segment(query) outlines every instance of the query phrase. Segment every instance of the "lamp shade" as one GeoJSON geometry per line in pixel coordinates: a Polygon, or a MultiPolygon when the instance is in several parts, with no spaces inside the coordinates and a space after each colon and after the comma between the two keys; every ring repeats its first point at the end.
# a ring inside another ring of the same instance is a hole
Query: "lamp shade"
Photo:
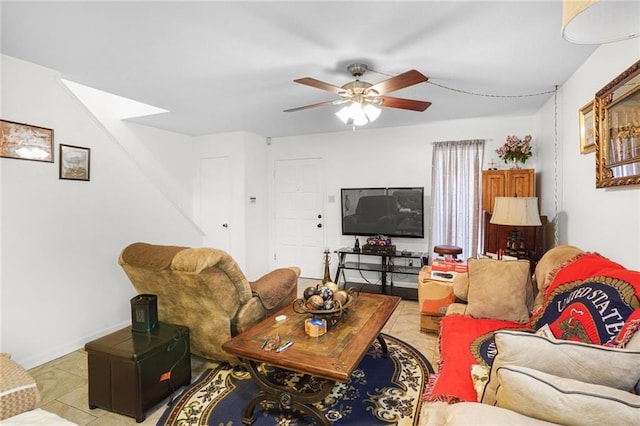
{"type": "Polygon", "coordinates": [[[563,0],[563,14],[562,35],[564,39],[570,42],[580,44],[600,44],[624,40],[640,36],[640,2],[636,0],[563,0]]]}
{"type": "Polygon", "coordinates": [[[537,197],[496,197],[494,200],[494,210],[490,222],[492,224],[518,226],[540,226],[541,224],[537,202],[537,197]]]}

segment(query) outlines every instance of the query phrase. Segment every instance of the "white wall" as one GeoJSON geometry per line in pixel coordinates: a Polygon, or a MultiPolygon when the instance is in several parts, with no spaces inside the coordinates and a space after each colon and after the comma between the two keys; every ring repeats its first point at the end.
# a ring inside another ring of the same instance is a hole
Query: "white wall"
{"type": "MultiPolygon", "coordinates": [[[[580,155],[578,110],[590,101],[598,91],[640,58],[640,39],[636,39],[600,46],[585,63],[560,89],[558,95],[558,113],[559,117],[558,134],[558,210],[560,243],[576,245],[584,250],[597,252],[632,269],[640,269],[640,186],[635,186],[607,189],[595,189],[595,153],[580,155]]],[[[542,212],[551,218],[555,216],[555,184],[552,147],[548,148],[537,169],[541,184],[542,212]]],[[[544,134],[548,140],[553,136],[554,120],[554,104],[552,99],[539,112],[537,119],[540,134],[544,134]]]]}
{"type": "Polygon", "coordinates": [[[131,159],[103,130],[62,84],[57,72],[3,55],[1,67],[2,118],[55,129],[55,164],[2,158],[0,172],[1,210],[0,214],[1,316],[1,352],[12,352],[17,362],[29,368],[82,347],[87,341],[130,323],[130,299],[136,292],[117,263],[118,255],[125,246],[134,241],[174,244],[195,245],[201,240],[199,233],[171,201],[166,198],[131,159]],[[58,147],[60,143],[91,147],[91,182],[58,180],[58,147]]]}
{"type": "MultiPolygon", "coordinates": [[[[353,246],[354,237],[341,235],[340,210],[340,188],[357,187],[424,186],[426,199],[430,202],[431,186],[432,142],[450,140],[485,139],[485,169],[490,160],[499,161],[495,149],[504,143],[506,136],[514,134],[523,137],[528,134],[534,135],[535,154],[526,165],[535,169],[539,152],[546,143],[534,133],[535,121],[533,116],[519,117],[483,118],[430,123],[419,126],[370,130],[363,128],[340,133],[307,135],[273,139],[268,151],[269,158],[270,181],[275,161],[299,158],[323,158],[326,188],[324,227],[327,247],[332,251],[344,247],[353,246]]],[[[430,252],[433,244],[427,239],[394,238],[397,249],[430,252]]],[[[335,272],[337,260],[333,254],[332,265],[332,277],[335,272]]],[[[272,222],[270,228],[272,242],[274,229],[272,222]]],[[[430,218],[428,211],[425,221],[430,218]]],[[[505,164],[498,164],[501,169],[505,164]]],[[[320,266],[319,274],[323,273],[320,266]]]]}
{"type": "Polygon", "coordinates": [[[268,164],[266,160],[268,147],[266,138],[258,135],[247,133],[245,137],[245,185],[244,202],[246,215],[245,220],[246,258],[245,275],[251,280],[258,278],[267,272],[270,268],[268,253],[269,253],[269,244],[268,231],[269,221],[268,214],[269,210],[268,183],[268,164]],[[255,201],[251,201],[254,196],[255,201]]]}
{"type": "MultiPolygon", "coordinates": [[[[268,202],[265,155],[267,148],[266,138],[246,132],[229,133],[194,137],[194,147],[193,160],[195,165],[201,158],[228,157],[231,162],[231,174],[226,181],[220,183],[220,185],[231,185],[231,208],[233,215],[230,221],[230,229],[232,233],[232,246],[230,252],[249,280],[255,280],[268,271],[269,264],[267,260],[268,246],[267,226],[268,202]],[[250,197],[256,197],[256,204],[250,203],[250,197]]],[[[199,205],[199,191],[196,190],[193,202],[195,206],[199,205]]]]}
{"type": "Polygon", "coordinates": [[[129,116],[122,111],[128,111],[134,101],[74,83],[68,83],[63,81],[80,103],[94,118],[97,125],[101,127],[114,144],[119,145],[139,168],[176,207],[189,220],[193,220],[192,201],[194,195],[192,157],[193,146],[191,137],[126,121],[121,118],[129,116]]]}

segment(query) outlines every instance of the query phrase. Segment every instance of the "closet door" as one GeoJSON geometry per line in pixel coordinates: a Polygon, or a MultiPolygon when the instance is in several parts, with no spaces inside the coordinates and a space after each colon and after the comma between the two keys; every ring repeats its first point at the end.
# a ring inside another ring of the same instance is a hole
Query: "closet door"
{"type": "Polygon", "coordinates": [[[231,211],[232,203],[230,161],[229,157],[216,157],[214,158],[204,158],[200,160],[200,224],[204,233],[203,242],[203,247],[211,247],[223,250],[234,256],[232,244],[232,235],[233,227],[231,211]]]}

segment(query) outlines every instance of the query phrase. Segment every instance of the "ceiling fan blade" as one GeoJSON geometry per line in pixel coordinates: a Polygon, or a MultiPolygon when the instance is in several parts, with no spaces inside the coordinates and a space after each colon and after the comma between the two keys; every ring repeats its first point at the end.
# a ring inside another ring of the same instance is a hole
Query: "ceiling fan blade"
{"type": "Polygon", "coordinates": [[[419,111],[423,111],[427,109],[432,103],[431,102],[414,100],[408,99],[385,96],[379,96],[376,98],[382,100],[382,104],[381,106],[408,110],[419,111]]]}
{"type": "Polygon", "coordinates": [[[338,86],[323,82],[319,80],[309,77],[304,78],[300,78],[293,81],[297,83],[306,85],[323,90],[337,94],[341,94],[345,92],[345,90],[338,86]]]}
{"type": "Polygon", "coordinates": [[[344,99],[336,99],[338,100],[327,101],[314,104],[307,105],[305,106],[288,109],[283,111],[284,112],[293,112],[308,109],[325,106],[341,104],[342,103],[348,102],[348,100],[344,99]]]}
{"type": "Polygon", "coordinates": [[[428,81],[428,77],[425,76],[417,70],[411,70],[373,85],[367,90],[369,91],[374,90],[382,95],[389,93],[417,84],[428,81]]]}

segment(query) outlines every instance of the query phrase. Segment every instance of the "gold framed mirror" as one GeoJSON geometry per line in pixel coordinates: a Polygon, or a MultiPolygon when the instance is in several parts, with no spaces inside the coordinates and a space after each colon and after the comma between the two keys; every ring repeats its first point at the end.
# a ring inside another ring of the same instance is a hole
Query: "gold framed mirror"
{"type": "Polygon", "coordinates": [[[603,88],[596,93],[594,112],[595,124],[596,164],[596,187],[600,188],[640,184],[640,61],[637,61],[603,88]]]}

